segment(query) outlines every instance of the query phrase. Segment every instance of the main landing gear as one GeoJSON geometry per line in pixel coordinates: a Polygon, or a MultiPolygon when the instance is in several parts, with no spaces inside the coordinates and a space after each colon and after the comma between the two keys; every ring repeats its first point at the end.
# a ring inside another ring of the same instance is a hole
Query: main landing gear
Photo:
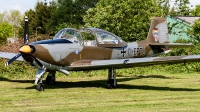
{"type": "Polygon", "coordinates": [[[110,69],[108,69],[108,74],[107,87],[109,89],[114,89],[118,86],[117,85],[115,74],[116,74],[114,69],[112,68],[110,69]]]}
{"type": "MultiPolygon", "coordinates": [[[[37,84],[36,90],[40,91],[44,91],[43,84],[42,86],[42,81],[43,77],[46,72],[46,69],[38,69],[36,73],[36,77],[35,84],[37,84]]],[[[55,73],[57,72],[53,71],[49,71],[48,75],[47,75],[45,83],[51,85],[55,84],[55,73]]]]}
{"type": "Polygon", "coordinates": [[[45,84],[50,85],[54,85],[55,83],[55,73],[57,72],[53,71],[50,71],[47,76],[46,79],[45,84]]]}
{"type": "MultiPolygon", "coordinates": [[[[108,89],[115,89],[117,87],[117,83],[115,75],[116,75],[115,70],[113,68],[109,68],[111,69],[108,69],[108,73],[107,86],[108,89]]],[[[38,69],[36,75],[35,85],[36,83],[37,85],[36,89],[39,91],[44,91],[43,84],[42,86],[42,81],[43,77],[46,72],[46,69],[38,69]]],[[[45,83],[49,85],[51,85],[55,84],[55,78],[56,80],[55,75],[56,71],[47,71],[49,72],[46,78],[46,79],[45,83]]]]}

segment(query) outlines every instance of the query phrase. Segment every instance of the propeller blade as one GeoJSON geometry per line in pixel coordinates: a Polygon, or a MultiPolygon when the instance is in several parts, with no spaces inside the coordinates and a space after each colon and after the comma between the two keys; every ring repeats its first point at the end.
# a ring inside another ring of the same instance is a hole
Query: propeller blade
{"type": "Polygon", "coordinates": [[[26,15],[25,19],[24,23],[25,21],[24,28],[24,43],[25,45],[28,44],[28,17],[26,15]]]}
{"type": "Polygon", "coordinates": [[[18,54],[5,63],[5,66],[7,66],[14,61],[21,56],[21,53],[18,54]]]}
{"type": "Polygon", "coordinates": [[[35,57],[31,54],[30,54],[35,60],[38,65],[42,68],[45,66],[35,57]]]}
{"type": "MultiPolygon", "coordinates": [[[[21,47],[19,50],[21,52],[21,53],[20,53],[15,56],[9,60],[9,61],[5,63],[5,66],[7,66],[21,56],[23,54],[20,54],[23,53],[30,53],[31,51],[31,50],[30,46],[27,45],[28,43],[28,18],[26,15],[25,19],[24,23],[25,22],[24,26],[25,24],[24,29],[24,43],[26,46],[21,47]]],[[[43,65],[34,57],[37,63],[41,66],[43,65]]]]}

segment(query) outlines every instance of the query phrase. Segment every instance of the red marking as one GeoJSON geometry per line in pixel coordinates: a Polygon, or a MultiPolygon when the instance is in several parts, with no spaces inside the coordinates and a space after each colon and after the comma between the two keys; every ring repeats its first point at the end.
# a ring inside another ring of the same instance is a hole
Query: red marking
{"type": "Polygon", "coordinates": [[[158,32],[158,28],[154,28],[154,32],[158,32]]]}

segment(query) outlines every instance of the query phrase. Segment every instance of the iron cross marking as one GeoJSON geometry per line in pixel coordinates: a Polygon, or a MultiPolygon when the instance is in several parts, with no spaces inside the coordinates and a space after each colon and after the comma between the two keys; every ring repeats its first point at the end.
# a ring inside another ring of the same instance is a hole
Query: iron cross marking
{"type": "Polygon", "coordinates": [[[126,50],[125,52],[123,47],[123,51],[121,51],[121,54],[124,56],[122,57],[126,57],[124,55],[126,54],[126,50]]]}

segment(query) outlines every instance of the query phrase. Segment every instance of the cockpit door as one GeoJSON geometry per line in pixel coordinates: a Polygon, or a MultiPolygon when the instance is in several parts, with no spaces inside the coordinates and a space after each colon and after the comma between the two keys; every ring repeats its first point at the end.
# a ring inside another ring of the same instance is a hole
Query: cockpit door
{"type": "Polygon", "coordinates": [[[95,34],[97,42],[97,46],[102,47],[123,47],[127,45],[126,42],[125,42],[121,39],[114,35],[108,32],[98,31],[96,32],[95,33],[95,34]]]}

